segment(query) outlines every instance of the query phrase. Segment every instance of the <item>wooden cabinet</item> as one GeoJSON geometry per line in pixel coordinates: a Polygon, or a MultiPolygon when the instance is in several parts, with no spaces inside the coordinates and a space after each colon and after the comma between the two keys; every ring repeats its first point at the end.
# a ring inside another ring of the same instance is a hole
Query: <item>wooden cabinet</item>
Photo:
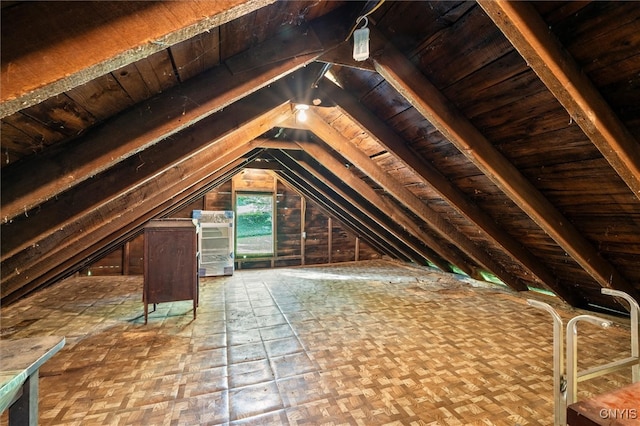
{"type": "Polygon", "coordinates": [[[144,278],[143,295],[145,322],[147,324],[148,310],[148,304],[153,302],[154,306],[158,303],[187,300],[193,300],[193,315],[195,320],[198,301],[198,253],[197,248],[198,244],[197,227],[191,219],[160,219],[150,221],[144,229],[144,278]]]}

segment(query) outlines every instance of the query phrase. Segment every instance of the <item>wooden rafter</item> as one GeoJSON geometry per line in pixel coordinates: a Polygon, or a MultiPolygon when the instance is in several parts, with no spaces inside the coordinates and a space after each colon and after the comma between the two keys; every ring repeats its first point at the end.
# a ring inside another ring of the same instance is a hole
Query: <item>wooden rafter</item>
{"type": "Polygon", "coordinates": [[[422,160],[420,156],[412,150],[404,140],[388,126],[351,95],[326,79],[319,84],[319,89],[334,101],[340,109],[389,152],[399,160],[419,178],[437,192],[454,208],[480,229],[496,244],[500,246],[534,276],[551,289],[561,298],[571,304],[575,303],[575,295],[560,286],[552,273],[525,248],[506,232],[502,228],[444,176],[429,163],[422,160]]]}
{"type": "Polygon", "coordinates": [[[274,2],[276,0],[224,0],[226,1],[170,2],[87,2],[35,4],[3,10],[3,23],[2,34],[3,60],[1,66],[0,118],[68,90],[210,29],[221,25],[274,2]],[[67,22],[82,23],[84,31],[71,32],[67,22]],[[63,57],[60,52],[73,52],[63,57]]]}
{"type": "MultiPolygon", "coordinates": [[[[288,114],[290,110],[286,95],[281,92],[279,96],[271,94],[269,88],[248,97],[217,113],[201,121],[198,126],[193,126],[174,136],[181,138],[183,142],[179,144],[173,143],[171,139],[167,139],[117,164],[123,177],[116,177],[108,174],[100,179],[92,179],[81,189],[64,192],[55,200],[41,206],[39,215],[22,216],[11,222],[3,224],[2,243],[1,250],[3,263],[17,252],[32,246],[41,245],[38,241],[66,227],[65,223],[74,223],[81,227],[85,224],[75,216],[83,215],[86,210],[94,210],[111,197],[116,197],[118,191],[132,191],[146,179],[151,179],[163,170],[174,166],[190,156],[196,155],[211,144],[213,140],[249,130],[243,130],[243,126],[257,116],[263,113],[262,108],[274,108],[275,113],[288,114]]],[[[284,81],[271,87],[285,93],[286,85],[284,81]]],[[[260,130],[265,131],[270,129],[273,124],[269,122],[260,130]]]]}
{"type": "Polygon", "coordinates": [[[2,299],[3,303],[11,303],[39,287],[48,285],[68,276],[86,266],[90,265],[92,261],[97,259],[110,250],[126,242],[140,233],[145,223],[150,219],[157,217],[161,217],[174,209],[181,204],[187,202],[195,197],[191,192],[200,193],[204,192],[218,181],[227,179],[228,175],[233,173],[244,165],[245,161],[244,157],[237,157],[235,161],[231,159],[235,156],[243,153],[235,151],[219,157],[219,163],[212,165],[227,163],[218,170],[213,182],[201,182],[166,200],[162,204],[140,216],[131,211],[125,212],[125,216],[130,217],[130,221],[125,223],[115,231],[100,240],[88,240],[90,246],[80,251],[74,251],[70,257],[66,258],[60,257],[61,261],[40,276],[22,286],[2,299]]]}
{"type": "MultiPolygon", "coordinates": [[[[259,68],[262,52],[257,50],[251,55],[244,55],[236,61],[235,68],[246,71],[231,73],[227,67],[218,67],[166,92],[162,95],[140,104],[126,113],[118,115],[100,127],[93,130],[62,153],[40,156],[19,168],[8,170],[3,174],[2,187],[2,219],[6,222],[21,214],[26,214],[31,209],[151,145],[228,106],[240,99],[309,64],[324,50],[313,31],[288,33],[289,45],[283,60],[259,68]]],[[[272,43],[277,45],[284,42],[277,37],[272,43]]]]}
{"type": "Polygon", "coordinates": [[[349,40],[340,44],[334,49],[324,54],[318,58],[318,61],[333,65],[337,65],[349,67],[351,68],[362,69],[369,71],[375,71],[375,70],[371,62],[367,60],[363,61],[357,61],[353,59],[353,45],[351,40],[349,40]]]}
{"type": "Polygon", "coordinates": [[[564,49],[542,18],[528,2],[514,1],[478,0],[479,4],[510,41],[533,70],[564,107],[636,196],[640,200],[640,144],[620,120],[590,80],[581,70],[575,61],[564,49]]]}
{"type": "MultiPolygon", "coordinates": [[[[55,281],[61,277],[69,275],[69,271],[78,270],[81,265],[85,264],[107,247],[125,241],[128,235],[135,235],[148,220],[161,214],[183,200],[193,190],[189,186],[189,181],[180,181],[179,177],[174,175],[163,177],[174,180],[166,185],[166,190],[155,188],[151,190],[151,195],[143,203],[121,212],[117,220],[101,223],[89,233],[82,233],[79,238],[66,244],[51,257],[44,259],[48,264],[48,268],[40,268],[39,264],[24,272],[34,275],[24,277],[25,281],[21,283],[20,278],[4,281],[2,285],[2,303],[8,303],[41,286],[55,281]]],[[[231,150],[220,156],[213,162],[206,166],[206,174],[216,172],[221,173],[229,169],[241,165],[245,162],[241,157],[250,146],[245,145],[235,150],[231,150]]]]}
{"type": "Polygon", "coordinates": [[[608,287],[625,291],[637,298],[638,292],[625,279],[613,265],[600,256],[598,252],[570,222],[556,209],[554,205],[523,176],[516,167],[507,160],[446,98],[415,66],[390,43],[386,43],[384,51],[373,58],[376,69],[408,102],[427,119],[498,187],[508,196],[552,238],[586,271],[603,287],[608,287]]]}
{"type": "MultiPolygon", "coordinates": [[[[175,148],[181,145],[167,141],[167,147],[159,147],[150,153],[138,169],[139,181],[107,200],[66,220],[62,225],[58,224],[34,243],[16,250],[14,255],[2,260],[2,297],[32,282],[36,282],[41,275],[50,274],[57,269],[62,259],[68,259],[85,250],[95,242],[109,236],[137,217],[177,196],[187,188],[205,179],[216,171],[215,165],[223,158],[228,162],[234,161],[246,151],[255,148],[249,142],[291,115],[289,104],[270,95],[261,100],[250,98],[223,111],[221,116],[209,123],[205,120],[203,125],[178,136],[183,137],[186,148],[175,148]],[[162,170],[150,169],[148,175],[144,173],[145,163],[151,165],[157,162],[164,165],[162,170]],[[243,125],[236,125],[239,119],[243,125]]],[[[112,180],[107,177],[91,182],[82,190],[91,192],[99,191],[94,185],[108,185],[112,180]]],[[[116,180],[121,170],[114,170],[116,180]]],[[[72,197],[83,196],[76,193],[72,197]]],[[[137,171],[130,171],[134,176],[137,171]]]]}
{"type": "Polygon", "coordinates": [[[337,219],[358,236],[364,237],[371,245],[382,253],[408,261],[417,261],[395,244],[363,221],[367,216],[358,213],[355,209],[355,205],[345,201],[340,192],[335,191],[336,185],[329,182],[324,178],[318,177],[300,146],[293,142],[287,141],[275,141],[268,139],[258,138],[251,143],[263,149],[260,157],[250,163],[246,164],[246,168],[254,168],[272,170],[282,183],[301,195],[313,201],[324,214],[337,219]],[[273,161],[264,162],[265,157],[273,161]]]}
{"type": "MultiPolygon", "coordinates": [[[[305,191],[305,195],[318,202],[329,200],[340,209],[349,213],[348,217],[327,206],[342,222],[354,224],[361,234],[369,236],[374,231],[373,239],[369,242],[379,247],[380,243],[393,247],[406,258],[419,263],[424,263],[427,259],[443,270],[449,270],[448,265],[433,252],[425,253],[425,247],[420,247],[408,240],[384,221],[375,219],[379,216],[338,186],[327,173],[328,170],[339,181],[349,186],[351,190],[364,196],[375,205],[382,206],[381,211],[389,217],[397,218],[397,208],[385,201],[370,187],[348,170],[322,147],[311,142],[275,142],[271,140],[260,139],[253,142],[261,147],[280,150],[282,155],[273,155],[286,169],[285,173],[291,179],[291,173],[295,174],[310,187],[311,191],[305,191]],[[311,156],[317,163],[322,164],[323,170],[319,170],[304,159],[292,156],[291,151],[301,151],[311,156]],[[420,256],[408,254],[406,249],[401,248],[389,238],[383,235],[380,229],[387,233],[396,240],[410,248],[420,256]],[[321,183],[331,190],[335,196],[331,196],[316,183],[312,183],[311,179],[321,183]],[[299,168],[303,168],[309,177],[300,175],[299,168]],[[318,191],[326,200],[322,200],[313,193],[318,191]],[[284,154],[291,161],[283,161],[284,154]]],[[[301,184],[299,179],[296,183],[298,189],[301,184]]]]}
{"type": "Polygon", "coordinates": [[[368,220],[367,216],[358,214],[357,207],[341,198],[339,194],[333,191],[333,186],[325,180],[319,179],[311,172],[312,168],[307,163],[291,158],[282,158],[289,155],[283,151],[281,155],[273,155],[285,169],[277,173],[299,192],[314,202],[329,216],[335,217],[351,228],[356,234],[364,236],[371,245],[389,256],[419,263],[425,260],[416,253],[411,253],[407,247],[402,247],[399,240],[394,240],[391,235],[386,235],[382,230],[376,229],[378,224],[368,220]]]}
{"type": "MultiPolygon", "coordinates": [[[[435,246],[437,251],[445,254],[448,261],[453,264],[460,264],[464,271],[470,275],[474,275],[474,270],[457,254],[437,241],[418,227],[401,209],[386,200],[334,157],[321,145],[311,142],[298,141],[297,144],[313,158],[317,161],[339,180],[343,182],[375,206],[386,216],[386,220],[378,220],[380,226],[396,236],[400,240],[444,271],[450,271],[448,263],[442,261],[442,255],[436,255],[425,250],[425,248],[411,242],[387,225],[388,220],[399,225],[422,241],[430,250],[435,246]]],[[[343,193],[343,197],[353,204],[358,205],[362,213],[370,217],[376,217],[374,213],[352,198],[343,193]]],[[[315,171],[316,177],[322,178],[323,172],[315,171]]],[[[340,190],[334,187],[335,192],[340,190]]]]}
{"type": "MultiPolygon", "coordinates": [[[[501,265],[496,262],[483,250],[474,244],[463,234],[424,203],[410,191],[382,170],[365,154],[354,146],[343,136],[313,112],[311,112],[305,124],[307,128],[328,144],[332,148],[365,173],[421,219],[433,230],[443,238],[456,246],[468,256],[501,279],[506,285],[518,291],[525,291],[529,289],[523,282],[507,272],[501,265]]],[[[430,247],[440,253],[436,248],[430,247]]]]}

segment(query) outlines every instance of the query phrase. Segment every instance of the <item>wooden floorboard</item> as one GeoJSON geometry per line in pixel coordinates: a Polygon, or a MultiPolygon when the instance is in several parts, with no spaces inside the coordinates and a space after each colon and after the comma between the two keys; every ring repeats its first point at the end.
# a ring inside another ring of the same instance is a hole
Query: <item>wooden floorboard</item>
{"type": "MultiPolygon", "coordinates": [[[[40,425],[88,425],[138,424],[153,425],[234,424],[347,425],[552,425],[552,330],[550,314],[529,307],[522,296],[497,286],[474,286],[437,271],[385,262],[361,262],[328,266],[238,271],[231,277],[202,278],[197,320],[193,320],[191,301],[159,304],[144,326],[141,276],[73,277],[1,310],[2,339],[49,335],[66,335],[67,345],[40,370],[40,425]]],[[[587,324],[580,326],[580,364],[586,368],[628,356],[629,328],[622,322],[606,332],[587,324]]],[[[631,383],[629,370],[579,385],[580,399],[631,383]]],[[[579,312],[557,305],[564,322],[579,312]]],[[[0,419],[1,425],[7,424],[6,412],[0,419]]]]}

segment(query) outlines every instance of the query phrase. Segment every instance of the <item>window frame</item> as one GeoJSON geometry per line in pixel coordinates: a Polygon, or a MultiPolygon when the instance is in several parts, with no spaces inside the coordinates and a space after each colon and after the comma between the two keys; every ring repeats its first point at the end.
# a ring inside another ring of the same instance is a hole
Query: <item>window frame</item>
{"type": "Polygon", "coordinates": [[[235,226],[236,230],[235,235],[235,248],[236,258],[241,259],[269,257],[275,256],[276,248],[276,222],[276,205],[274,193],[269,191],[235,191],[234,198],[234,208],[235,226]],[[265,252],[261,251],[257,252],[244,253],[239,250],[238,241],[240,233],[239,221],[241,214],[238,210],[239,204],[239,197],[243,197],[246,196],[255,196],[269,198],[271,206],[270,213],[271,224],[270,239],[270,252],[265,252]]]}

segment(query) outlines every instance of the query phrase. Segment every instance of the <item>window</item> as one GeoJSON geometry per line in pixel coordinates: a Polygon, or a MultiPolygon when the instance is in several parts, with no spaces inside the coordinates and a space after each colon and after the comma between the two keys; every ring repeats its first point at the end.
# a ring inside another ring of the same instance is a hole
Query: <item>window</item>
{"type": "Polygon", "coordinates": [[[236,193],[236,255],[240,257],[272,256],[274,251],[273,202],[273,195],[265,193],[236,193]]]}

